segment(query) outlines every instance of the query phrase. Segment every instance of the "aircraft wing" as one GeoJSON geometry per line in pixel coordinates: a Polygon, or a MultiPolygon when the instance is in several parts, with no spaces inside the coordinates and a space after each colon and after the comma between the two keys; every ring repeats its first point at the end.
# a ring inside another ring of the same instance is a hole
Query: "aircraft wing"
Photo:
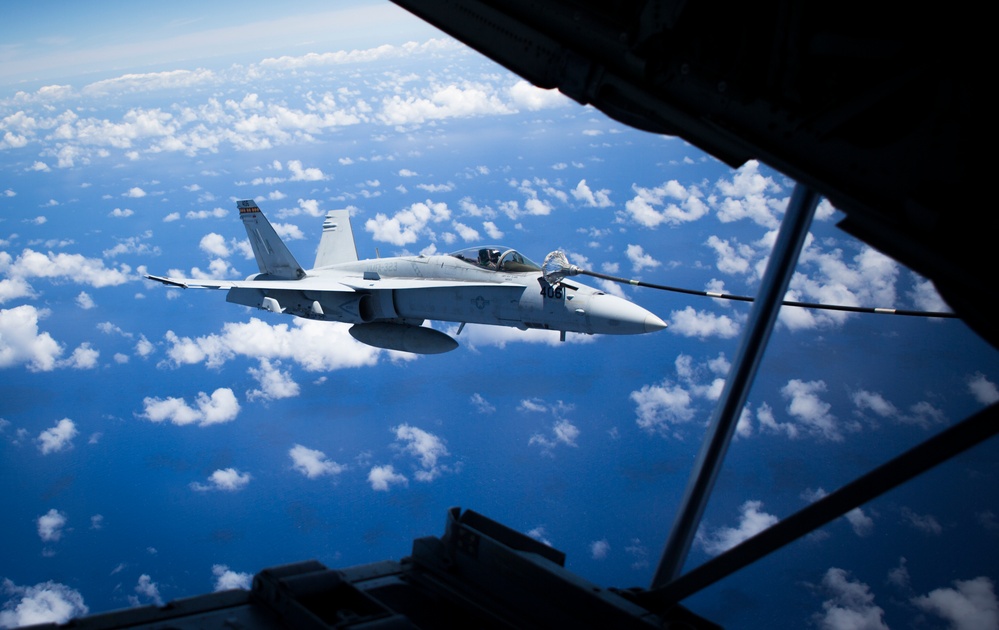
{"type": "Polygon", "coordinates": [[[177,278],[147,275],[146,278],[171,286],[183,288],[212,289],[248,288],[268,290],[288,290],[320,292],[324,291],[347,292],[389,290],[407,290],[437,288],[465,288],[476,287],[489,288],[502,287],[523,289],[525,285],[509,282],[497,283],[411,278],[365,279],[361,277],[341,277],[334,280],[327,277],[306,277],[300,280],[224,280],[177,278]]]}
{"type": "Polygon", "coordinates": [[[388,278],[375,280],[351,277],[337,279],[339,283],[357,291],[386,290],[405,290],[439,288],[468,288],[472,287],[493,288],[497,287],[518,288],[524,289],[524,284],[506,282],[498,283],[465,281],[457,280],[442,280],[418,278],[388,278]]]}
{"type": "Polygon", "coordinates": [[[248,288],[270,290],[326,291],[349,292],[355,292],[351,286],[326,278],[305,278],[301,280],[219,280],[164,277],[146,274],[146,278],[168,285],[182,288],[215,289],[248,288]]]}

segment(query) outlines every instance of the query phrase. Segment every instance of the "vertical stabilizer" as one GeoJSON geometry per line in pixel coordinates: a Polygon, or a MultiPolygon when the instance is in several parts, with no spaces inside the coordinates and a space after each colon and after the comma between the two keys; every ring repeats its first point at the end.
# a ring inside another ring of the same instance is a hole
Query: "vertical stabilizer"
{"type": "Polygon", "coordinates": [[[343,209],[329,211],[324,219],[322,236],[318,249],[314,267],[318,268],[345,262],[353,262],[358,260],[357,254],[350,221],[349,210],[343,209]]]}
{"type": "Polygon", "coordinates": [[[253,200],[239,200],[237,205],[259,268],[260,272],[281,279],[299,279],[305,276],[305,272],[301,267],[253,200]]]}

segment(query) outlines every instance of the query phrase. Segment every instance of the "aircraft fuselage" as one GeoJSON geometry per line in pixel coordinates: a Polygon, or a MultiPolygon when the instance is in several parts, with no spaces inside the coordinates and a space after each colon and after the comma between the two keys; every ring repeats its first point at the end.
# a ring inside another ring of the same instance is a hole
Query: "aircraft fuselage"
{"type": "MultiPolygon", "coordinates": [[[[433,320],[555,330],[594,334],[642,334],[666,327],[659,318],[638,305],[579,283],[571,282],[553,288],[538,272],[509,272],[481,269],[450,255],[435,255],[363,260],[308,271],[300,290],[231,288],[227,301],[260,307],[265,297],[273,298],[282,312],[308,318],[357,324],[384,321],[418,324],[425,320],[433,320]],[[412,280],[438,281],[447,286],[397,289],[398,283],[412,280]],[[336,283],[344,284],[344,291],[329,290],[336,283]]],[[[261,281],[267,278],[259,274],[247,279],[261,281]]]]}

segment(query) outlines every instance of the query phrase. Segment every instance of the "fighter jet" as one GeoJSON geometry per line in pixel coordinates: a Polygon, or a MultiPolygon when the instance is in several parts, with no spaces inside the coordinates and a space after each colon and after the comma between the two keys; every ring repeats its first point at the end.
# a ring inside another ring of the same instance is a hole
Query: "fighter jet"
{"type": "Polygon", "coordinates": [[[181,288],[228,289],[228,302],[311,319],[352,324],[349,332],[356,340],[375,347],[419,354],[437,354],[455,349],[459,344],[451,336],[424,325],[427,320],[460,323],[457,334],[469,323],[559,331],[564,342],[566,331],[589,334],[640,334],[662,330],[668,324],[639,305],[576,282],[558,281],[554,286],[546,280],[540,266],[512,248],[501,246],[473,247],[445,255],[358,259],[348,210],[328,211],[313,268],[304,271],[253,200],[239,200],[237,206],[260,271],[242,281],[177,278],[148,275],[148,279],[181,288]]]}

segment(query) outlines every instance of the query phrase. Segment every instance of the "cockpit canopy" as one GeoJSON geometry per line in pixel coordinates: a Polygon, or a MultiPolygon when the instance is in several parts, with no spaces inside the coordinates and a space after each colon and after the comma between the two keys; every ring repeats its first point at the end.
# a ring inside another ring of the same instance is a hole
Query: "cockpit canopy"
{"type": "Polygon", "coordinates": [[[515,250],[504,246],[484,246],[469,248],[452,253],[450,255],[480,268],[511,273],[526,272],[541,272],[540,266],[515,250]]]}

